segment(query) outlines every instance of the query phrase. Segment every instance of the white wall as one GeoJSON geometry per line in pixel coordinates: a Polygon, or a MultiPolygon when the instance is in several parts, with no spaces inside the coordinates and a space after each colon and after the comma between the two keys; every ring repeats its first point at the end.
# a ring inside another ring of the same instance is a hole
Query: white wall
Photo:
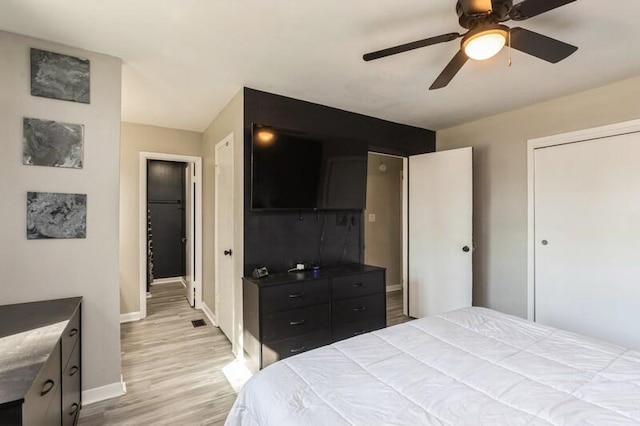
{"type": "MultiPolygon", "coordinates": [[[[474,242],[476,249],[474,256],[474,304],[525,317],[527,316],[527,158],[526,143],[530,139],[640,118],[640,76],[609,85],[443,130],[437,131],[437,150],[443,150],[469,146],[474,146],[474,242]]],[[[486,102],[501,102],[498,97],[486,102]]]]}
{"type": "MultiPolygon", "coordinates": [[[[235,276],[234,287],[234,317],[233,348],[236,353],[242,348],[243,322],[242,285],[241,278],[243,274],[244,260],[243,256],[244,250],[244,91],[240,90],[229,103],[210,124],[204,133],[203,142],[203,242],[203,301],[211,310],[215,310],[215,282],[214,259],[215,223],[214,219],[215,183],[215,145],[232,133],[234,137],[234,246],[233,251],[235,276]]],[[[221,304],[229,301],[220,301],[221,304]]]]}
{"type": "Polygon", "coordinates": [[[120,382],[120,342],[118,272],[119,141],[121,106],[121,61],[115,58],[0,31],[0,275],[1,279],[0,304],[4,304],[76,296],[84,296],[82,345],[83,357],[82,387],[86,390],[120,382]],[[24,116],[85,124],[84,168],[80,170],[22,165],[22,121],[24,116]],[[67,240],[26,240],[26,195],[28,191],[87,193],[87,238],[67,240]],[[91,105],[30,96],[30,47],[88,58],[91,62],[91,105]]]}
{"type": "Polygon", "coordinates": [[[120,267],[120,310],[122,314],[140,312],[139,253],[139,238],[140,154],[143,151],[194,156],[202,156],[202,133],[122,122],[120,164],[120,247],[119,251],[120,267]]]}

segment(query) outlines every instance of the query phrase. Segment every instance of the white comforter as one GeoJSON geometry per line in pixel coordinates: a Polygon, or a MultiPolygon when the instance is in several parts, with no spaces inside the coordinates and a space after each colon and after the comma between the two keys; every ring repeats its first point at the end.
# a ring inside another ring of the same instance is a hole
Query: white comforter
{"type": "Polygon", "coordinates": [[[482,308],[469,308],[422,319],[352,338],[275,363],[254,376],[243,388],[226,421],[227,425],[448,425],[603,425],[640,424],[640,353],[482,308]]]}

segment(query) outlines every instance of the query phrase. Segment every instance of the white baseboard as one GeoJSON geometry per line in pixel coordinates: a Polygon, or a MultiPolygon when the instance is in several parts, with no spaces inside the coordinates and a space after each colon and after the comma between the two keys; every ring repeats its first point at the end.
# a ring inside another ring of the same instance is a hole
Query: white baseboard
{"type": "Polygon", "coordinates": [[[203,300],[202,305],[202,310],[207,317],[213,325],[217,327],[218,326],[215,315],[205,302],[203,300]]]}
{"type": "Polygon", "coordinates": [[[184,288],[187,288],[187,285],[185,277],[180,277],[180,280],[184,288]]]}
{"type": "Polygon", "coordinates": [[[126,323],[131,322],[138,321],[142,319],[142,315],[140,311],[136,312],[132,312],[123,314],[120,314],[120,323],[126,323]]]}
{"type": "Polygon", "coordinates": [[[386,293],[400,290],[402,290],[402,285],[400,284],[396,285],[387,285],[386,288],[386,293]]]}
{"type": "Polygon", "coordinates": [[[179,282],[184,283],[184,278],[182,277],[170,277],[168,278],[154,279],[151,283],[150,285],[159,285],[173,283],[179,282]]]}
{"type": "Polygon", "coordinates": [[[126,394],[126,385],[121,375],[121,381],[100,387],[89,389],[82,392],[82,405],[84,406],[110,399],[122,396],[126,394]]]}

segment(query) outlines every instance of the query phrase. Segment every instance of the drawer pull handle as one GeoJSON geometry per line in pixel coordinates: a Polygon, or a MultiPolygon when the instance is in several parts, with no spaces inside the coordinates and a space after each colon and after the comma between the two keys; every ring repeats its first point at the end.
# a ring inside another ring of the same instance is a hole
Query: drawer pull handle
{"type": "Polygon", "coordinates": [[[76,366],[74,366],[70,369],[69,376],[74,376],[79,370],[80,369],[76,366]]]}
{"type": "Polygon", "coordinates": [[[354,284],[353,285],[354,288],[359,288],[363,287],[363,283],[356,283],[354,284]]]}
{"type": "Polygon", "coordinates": [[[306,350],[306,345],[305,347],[304,345],[297,348],[290,349],[290,353],[296,353],[301,352],[305,350],[306,350]]]}
{"type": "Polygon", "coordinates": [[[72,328],[74,329],[70,330],[69,335],[71,337],[75,336],[78,332],[79,330],[76,328],[72,328]]]}
{"type": "Polygon", "coordinates": [[[300,319],[302,320],[291,321],[290,320],[289,325],[294,326],[302,325],[307,321],[304,319],[300,319]]]}
{"type": "Polygon", "coordinates": [[[74,415],[78,410],[79,406],[79,404],[75,403],[74,402],[71,406],[70,412],[69,413],[70,415],[74,415]]]}
{"type": "Polygon", "coordinates": [[[354,312],[361,312],[366,310],[366,307],[365,306],[361,306],[361,307],[354,308],[353,311],[354,312]]]}
{"type": "Polygon", "coordinates": [[[53,388],[55,384],[55,383],[53,380],[49,379],[44,382],[42,389],[40,393],[41,396],[44,396],[50,392],[53,388]]]}
{"type": "Polygon", "coordinates": [[[298,298],[300,298],[304,296],[304,293],[296,293],[292,294],[289,294],[289,298],[293,299],[298,298]]]}

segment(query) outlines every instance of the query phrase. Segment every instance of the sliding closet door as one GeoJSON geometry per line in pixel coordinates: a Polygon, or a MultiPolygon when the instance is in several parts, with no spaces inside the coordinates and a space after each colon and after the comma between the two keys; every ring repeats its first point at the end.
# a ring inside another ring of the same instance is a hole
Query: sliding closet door
{"type": "Polygon", "coordinates": [[[409,162],[409,316],[417,318],[441,313],[460,308],[471,306],[472,300],[472,218],[473,202],[472,167],[472,147],[411,156],[409,162]]]}
{"type": "Polygon", "coordinates": [[[600,139],[537,149],[535,151],[535,318],[538,322],[640,349],[640,134],[636,133],[600,139]]]}

